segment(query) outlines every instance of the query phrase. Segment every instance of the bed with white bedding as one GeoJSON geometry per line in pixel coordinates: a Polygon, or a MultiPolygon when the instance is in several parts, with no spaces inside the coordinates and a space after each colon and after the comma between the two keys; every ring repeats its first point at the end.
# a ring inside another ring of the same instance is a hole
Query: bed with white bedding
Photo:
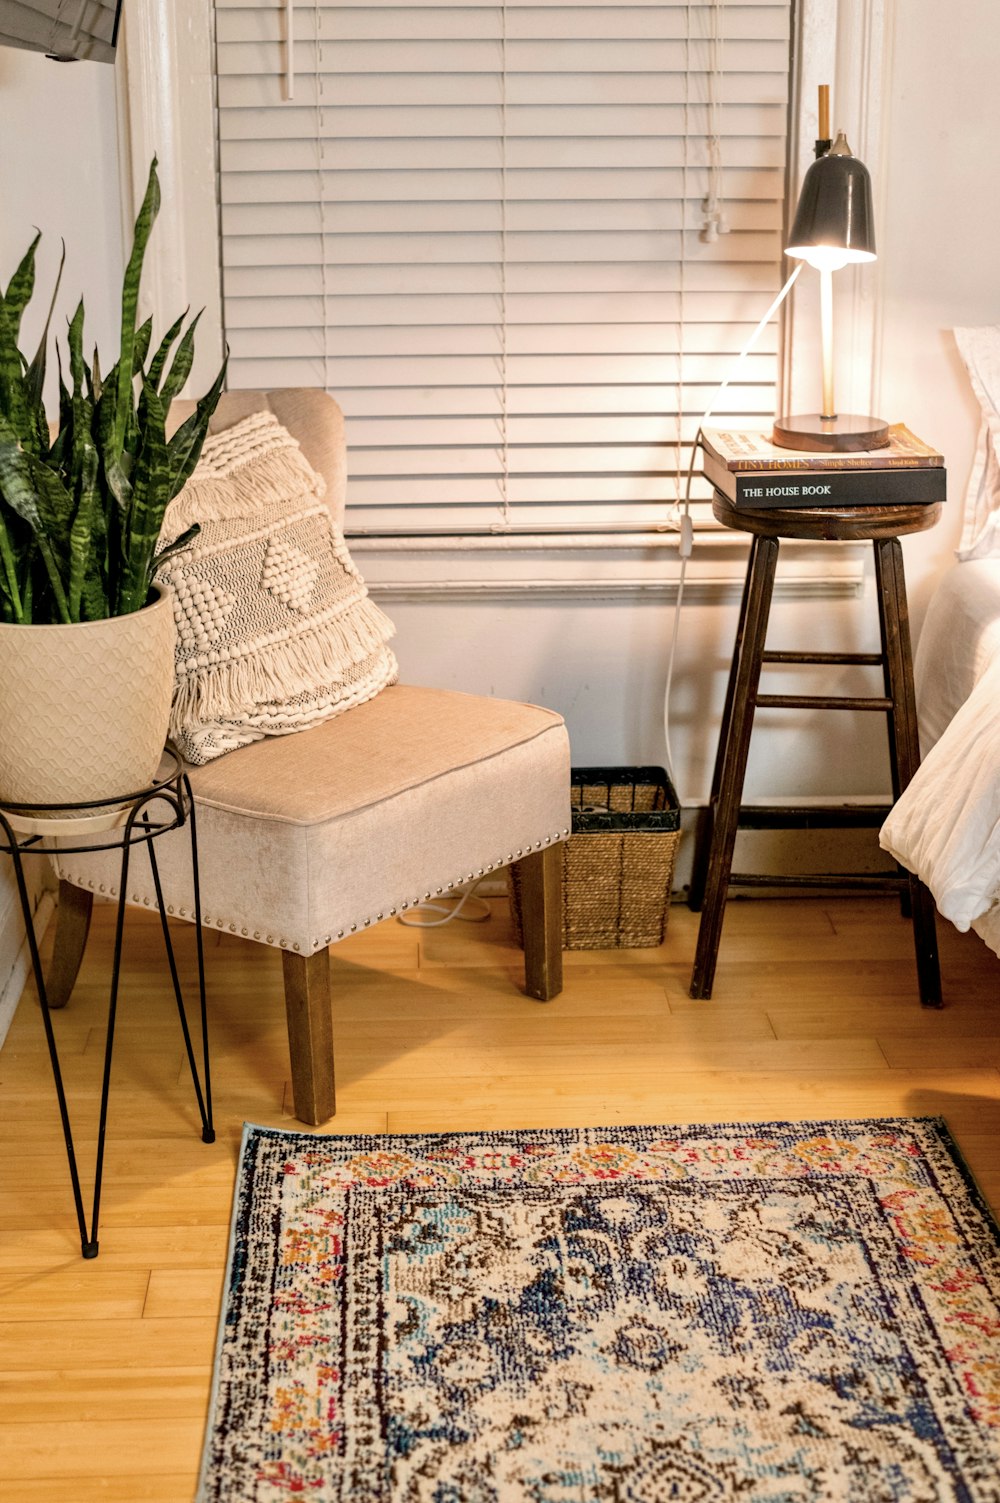
{"type": "Polygon", "coordinates": [[[917,647],[914,668],[923,760],[915,777],[894,806],[879,835],[882,846],[930,888],[940,913],[962,931],[972,928],[1000,956],[1000,328],[956,330],[956,336],[984,416],[967,502],[962,545],[956,565],[945,575],[930,604],[917,647]]]}

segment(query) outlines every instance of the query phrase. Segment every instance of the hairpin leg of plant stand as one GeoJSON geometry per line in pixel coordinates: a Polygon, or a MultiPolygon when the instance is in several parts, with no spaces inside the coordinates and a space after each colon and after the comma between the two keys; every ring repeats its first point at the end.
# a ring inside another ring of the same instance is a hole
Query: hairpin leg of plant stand
{"type": "Polygon", "coordinates": [[[193,798],[187,776],[180,776],[176,793],[159,792],[138,799],[129,813],[121,839],[121,866],[103,1072],[91,1218],[88,1226],[69,1112],[46,985],[35,933],[29,895],[23,869],[22,847],[11,825],[0,810],[0,824],[13,865],[54,1080],[66,1148],[83,1258],[90,1260],[99,1256],[98,1233],[114,1039],[119,989],[130,854],[135,822],[141,821],[154,879],[170,973],[202,1124],[202,1141],[215,1142],[212,1114],[207,1016],[196,827],[193,798]],[[175,809],[177,827],[189,821],[196,924],[196,941],[204,1087],[200,1081],[168,924],[154,849],[156,830],[150,823],[145,807],[157,797],[165,799],[175,809]]]}
{"type": "Polygon", "coordinates": [[[88,1233],[69,1115],[42,967],[35,934],[30,900],[24,875],[21,850],[16,834],[1,812],[0,821],[12,860],[29,950],[32,970],[36,985],[51,1064],[68,1160],[83,1257],[93,1257],[97,1252],[87,1252],[91,1239],[88,1233]]]}
{"type": "MultiPolygon", "coordinates": [[[[169,968],[190,1070],[202,1124],[202,1140],[207,1144],[215,1141],[212,1112],[203,947],[201,921],[200,887],[198,872],[196,823],[193,798],[186,775],[183,779],[185,791],[191,843],[201,1032],[201,1043],[204,1074],[204,1093],[200,1081],[167,918],[167,914],[153,841],[148,843],[148,852],[169,968]]],[[[142,817],[148,828],[148,815],[142,817]]]]}

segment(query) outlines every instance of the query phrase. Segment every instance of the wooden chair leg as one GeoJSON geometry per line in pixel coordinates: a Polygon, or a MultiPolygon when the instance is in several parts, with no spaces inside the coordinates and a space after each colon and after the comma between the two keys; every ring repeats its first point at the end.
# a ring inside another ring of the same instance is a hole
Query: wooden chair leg
{"type": "Polygon", "coordinates": [[[544,1002],[558,995],[563,987],[562,964],[562,854],[558,845],[552,845],[521,859],[517,864],[521,883],[522,925],[525,956],[525,984],[527,994],[544,1002]]]}
{"type": "Polygon", "coordinates": [[[45,979],[45,988],[50,1008],[57,1009],[65,1006],[73,990],[84,954],[93,909],[93,893],[61,879],[59,886],[54,946],[48,974],[45,979]]]}
{"type": "Polygon", "coordinates": [[[294,1112],[297,1118],[310,1125],[319,1125],[334,1116],[336,1107],[329,950],[323,949],[307,957],[297,953],[282,951],[285,997],[292,1080],[294,1112]]]}

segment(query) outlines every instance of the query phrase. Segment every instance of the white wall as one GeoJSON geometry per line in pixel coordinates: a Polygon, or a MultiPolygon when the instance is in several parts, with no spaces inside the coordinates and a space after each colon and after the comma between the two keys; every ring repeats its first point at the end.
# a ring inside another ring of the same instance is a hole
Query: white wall
{"type": "Polygon", "coordinates": [[[41,55],[0,46],[0,136],[5,144],[0,159],[0,276],[5,286],[37,228],[43,236],[37,255],[38,277],[35,294],[23,332],[33,355],[58,268],[61,238],[66,242],[66,259],[52,332],[60,336],[82,293],[86,310],[86,350],[97,342],[109,367],[117,356],[122,259],[115,110],[115,83],[113,66],[86,62],[59,64],[41,55]]]}
{"type": "MultiPolygon", "coordinates": [[[[117,357],[122,262],[116,133],[114,69],[109,65],[86,63],[58,64],[42,56],[0,46],[0,226],[0,280],[5,288],[37,228],[44,234],[36,256],[37,276],[35,296],[24,319],[22,348],[32,356],[41,333],[59,263],[61,238],[66,241],[66,259],[52,331],[61,336],[81,294],[85,297],[87,349],[98,343],[106,370],[117,357]]],[[[9,859],[0,857],[0,1040],[24,973],[15,964],[24,934],[9,859]]],[[[50,343],[47,402],[55,399],[55,365],[50,343]]],[[[42,877],[40,858],[28,864],[34,888],[42,877]]]]}
{"type": "Polygon", "coordinates": [[[1000,323],[1000,192],[997,188],[996,144],[1000,136],[1000,93],[996,82],[1000,53],[1000,10],[992,0],[968,0],[958,8],[930,0],[896,0],[886,158],[880,169],[885,174],[886,206],[879,231],[883,326],[880,378],[883,411],[903,420],[945,452],[949,480],[946,518],[936,530],[905,545],[911,604],[918,622],[936,580],[950,563],[961,531],[961,509],[978,427],[978,411],[950,330],[956,326],[1000,323]]]}

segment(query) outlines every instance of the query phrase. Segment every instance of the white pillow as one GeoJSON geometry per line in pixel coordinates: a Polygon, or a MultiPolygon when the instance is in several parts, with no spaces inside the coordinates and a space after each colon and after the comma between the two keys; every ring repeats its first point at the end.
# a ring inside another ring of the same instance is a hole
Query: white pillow
{"type": "Polygon", "coordinates": [[[324,482],[310,467],[296,442],[271,413],[261,411],[206,441],[197,469],[167,510],[160,542],[161,552],[196,521],[201,529],[192,546],[166,559],[156,578],[172,591],[177,635],[171,738],[187,761],[200,764],[265,736],[287,734],[313,726],[373,697],[397,677],[397,662],[388,644],[395,627],[373,601],[323,500],[324,482]]]}
{"type": "Polygon", "coordinates": [[[1000,325],[954,329],[955,337],[981,410],[981,422],[975,459],[966,494],[963,532],[958,555],[962,560],[1000,555],[1000,325]]]}

